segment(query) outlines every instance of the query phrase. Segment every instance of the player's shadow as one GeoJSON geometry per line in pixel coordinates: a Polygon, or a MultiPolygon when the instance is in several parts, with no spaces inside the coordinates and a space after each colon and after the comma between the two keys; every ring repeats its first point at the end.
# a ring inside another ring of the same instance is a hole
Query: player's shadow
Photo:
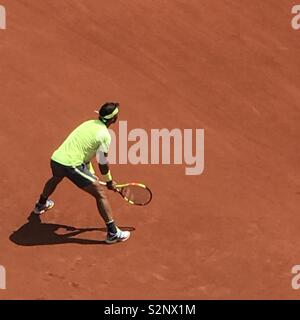
{"type": "MultiPolygon", "coordinates": [[[[56,224],[48,223],[42,223],[40,216],[33,213],[32,212],[28,218],[28,222],[12,233],[9,238],[11,241],[18,245],[25,246],[50,245],[71,243],[78,244],[86,245],[97,244],[105,244],[105,241],[79,238],[73,238],[76,236],[87,232],[98,231],[106,231],[106,229],[100,228],[77,228],[65,225],[56,224]]],[[[135,229],[133,228],[126,228],[129,229],[135,229]]]]}

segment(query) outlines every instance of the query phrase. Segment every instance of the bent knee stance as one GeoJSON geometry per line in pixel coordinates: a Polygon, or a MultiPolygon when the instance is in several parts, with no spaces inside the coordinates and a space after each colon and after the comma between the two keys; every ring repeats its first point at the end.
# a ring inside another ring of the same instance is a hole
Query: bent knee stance
{"type": "Polygon", "coordinates": [[[97,199],[106,200],[107,198],[104,190],[100,187],[101,188],[97,188],[96,194],[95,198],[97,199]]]}
{"type": "Polygon", "coordinates": [[[59,184],[57,183],[60,183],[63,179],[63,177],[54,176],[51,178],[52,182],[59,184]]]}
{"type": "Polygon", "coordinates": [[[83,189],[94,197],[94,198],[99,199],[106,199],[106,195],[104,190],[98,182],[95,182],[90,185],[84,188],[83,189]]]}

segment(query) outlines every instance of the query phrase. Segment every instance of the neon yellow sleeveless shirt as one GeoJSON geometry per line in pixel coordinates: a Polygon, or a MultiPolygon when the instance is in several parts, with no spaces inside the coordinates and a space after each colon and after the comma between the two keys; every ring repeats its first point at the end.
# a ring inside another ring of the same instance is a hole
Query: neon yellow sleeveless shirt
{"type": "Polygon", "coordinates": [[[66,139],[56,151],[52,155],[51,159],[63,165],[68,166],[78,166],[84,163],[90,162],[95,155],[98,149],[103,152],[108,153],[109,146],[111,141],[111,137],[106,125],[99,120],[90,120],[83,123],[74,130],[66,139]]]}

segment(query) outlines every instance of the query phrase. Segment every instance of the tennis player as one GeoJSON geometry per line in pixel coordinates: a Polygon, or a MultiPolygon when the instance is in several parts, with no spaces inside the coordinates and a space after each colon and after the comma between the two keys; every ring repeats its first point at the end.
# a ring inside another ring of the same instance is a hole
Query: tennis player
{"type": "Polygon", "coordinates": [[[77,186],[94,197],[96,201],[98,210],[107,227],[107,234],[106,243],[110,244],[122,241],[126,241],[130,236],[130,232],[120,230],[115,223],[112,215],[112,211],[104,190],[98,181],[91,163],[91,160],[96,156],[100,171],[106,183],[107,188],[115,191],[115,183],[112,177],[107,159],[111,138],[108,127],[116,122],[118,118],[119,108],[119,103],[107,102],[100,108],[98,119],[84,122],[73,131],[53,154],[50,163],[53,176],[49,179],[45,185],[39,200],[36,204],[34,209],[34,213],[39,215],[49,210],[54,206],[54,202],[48,198],[55,190],[58,184],[66,177],[72,181],[77,186]]]}

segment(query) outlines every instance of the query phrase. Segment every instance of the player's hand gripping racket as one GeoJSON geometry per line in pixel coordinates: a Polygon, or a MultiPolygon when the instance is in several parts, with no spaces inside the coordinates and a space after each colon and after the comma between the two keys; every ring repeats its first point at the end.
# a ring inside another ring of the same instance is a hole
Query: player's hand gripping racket
{"type": "MultiPolygon", "coordinates": [[[[116,184],[115,189],[129,204],[144,206],[150,203],[152,199],[152,193],[150,189],[148,187],[141,183],[128,183],[124,184],[116,184]]],[[[106,183],[101,181],[99,181],[101,185],[106,185],[106,183]]]]}

